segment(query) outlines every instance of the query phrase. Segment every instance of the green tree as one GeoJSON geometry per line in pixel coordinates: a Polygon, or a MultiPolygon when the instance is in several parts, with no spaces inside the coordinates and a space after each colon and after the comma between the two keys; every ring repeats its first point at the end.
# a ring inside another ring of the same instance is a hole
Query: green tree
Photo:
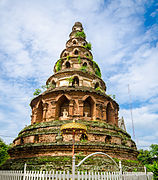
{"type": "Polygon", "coordinates": [[[154,161],[153,164],[147,164],[145,165],[147,169],[147,171],[152,172],[153,172],[153,174],[154,180],[157,180],[158,178],[158,162],[154,161]]]}
{"type": "Polygon", "coordinates": [[[157,144],[153,144],[150,146],[151,150],[150,151],[152,158],[157,157],[158,157],[158,145],[157,144]]]}
{"type": "Polygon", "coordinates": [[[141,149],[140,151],[139,149],[139,154],[137,158],[139,158],[137,159],[143,163],[141,164],[145,164],[143,165],[152,163],[152,159],[150,151],[141,149]]]}
{"type": "Polygon", "coordinates": [[[157,180],[158,178],[158,146],[157,144],[153,144],[150,146],[150,150],[142,150],[142,149],[138,151],[140,152],[138,156],[138,160],[142,162],[142,164],[144,164],[149,172],[153,172],[153,174],[154,180],[157,180]]]}
{"type": "Polygon", "coordinates": [[[7,150],[8,150],[8,146],[4,143],[2,139],[0,139],[0,167],[9,157],[7,150]]]}

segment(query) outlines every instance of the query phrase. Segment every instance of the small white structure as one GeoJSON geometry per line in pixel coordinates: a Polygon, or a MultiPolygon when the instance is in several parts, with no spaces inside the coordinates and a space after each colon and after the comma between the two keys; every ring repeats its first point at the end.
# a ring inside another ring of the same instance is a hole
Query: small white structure
{"type": "Polygon", "coordinates": [[[88,112],[83,113],[85,114],[85,117],[88,117],[88,112]]]}
{"type": "Polygon", "coordinates": [[[124,118],[122,116],[122,118],[118,120],[118,124],[119,128],[124,129],[122,130],[126,131],[125,123],[124,122],[124,118]]]}
{"type": "Polygon", "coordinates": [[[66,109],[64,109],[63,114],[63,118],[67,118],[68,116],[68,111],[67,113],[66,109]]]}

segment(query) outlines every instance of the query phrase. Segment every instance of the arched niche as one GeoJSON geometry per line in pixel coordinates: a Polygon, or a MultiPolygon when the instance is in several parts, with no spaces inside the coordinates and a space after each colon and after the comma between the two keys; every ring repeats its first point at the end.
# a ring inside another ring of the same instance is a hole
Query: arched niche
{"type": "Polygon", "coordinates": [[[78,55],[79,53],[78,49],[75,49],[74,52],[75,55],[78,55]]]}
{"type": "Polygon", "coordinates": [[[77,44],[77,40],[75,38],[72,42],[73,44],[77,44]]]}
{"type": "Polygon", "coordinates": [[[73,79],[72,86],[79,86],[79,79],[76,75],[73,79]]]}
{"type": "Polygon", "coordinates": [[[20,144],[23,145],[24,144],[24,140],[21,136],[20,140],[20,144]]]}
{"type": "Polygon", "coordinates": [[[53,79],[52,84],[52,88],[55,88],[56,87],[56,83],[53,79]]]}
{"type": "Polygon", "coordinates": [[[43,105],[42,101],[40,101],[37,107],[37,114],[36,119],[36,123],[42,122],[43,118],[43,105]]]}
{"type": "Polygon", "coordinates": [[[66,68],[70,68],[70,62],[67,61],[65,64],[66,68]]]}
{"type": "Polygon", "coordinates": [[[111,104],[112,103],[108,103],[107,105],[106,112],[106,119],[107,123],[111,124],[115,124],[115,119],[114,110],[111,104]]]}
{"type": "Polygon", "coordinates": [[[111,144],[111,139],[113,138],[109,135],[108,134],[105,138],[105,143],[110,144],[111,144]]]}
{"type": "Polygon", "coordinates": [[[34,138],[34,143],[38,143],[39,141],[39,135],[35,135],[34,138]]]}
{"type": "Polygon", "coordinates": [[[64,95],[60,97],[57,102],[56,109],[56,118],[63,117],[64,117],[65,114],[65,118],[67,116],[68,118],[69,114],[69,102],[70,102],[68,98],[64,95]],[[68,113],[65,113],[66,112],[68,113]]]}
{"type": "Polygon", "coordinates": [[[87,62],[84,62],[82,66],[87,67],[87,62]]]}
{"type": "Polygon", "coordinates": [[[99,87],[99,83],[97,81],[95,84],[95,89],[99,87]]]}
{"type": "Polygon", "coordinates": [[[90,56],[89,53],[86,52],[85,54],[87,58],[88,57],[90,56]]]}
{"type": "Polygon", "coordinates": [[[86,44],[86,42],[83,42],[83,46],[87,45],[86,44]]]}
{"type": "Polygon", "coordinates": [[[84,100],[83,105],[83,115],[86,117],[91,117],[92,119],[94,112],[94,103],[93,99],[89,96],[84,100]]]}
{"type": "Polygon", "coordinates": [[[68,54],[66,52],[62,55],[65,57],[67,57],[68,54]]]}
{"type": "Polygon", "coordinates": [[[88,140],[88,136],[86,134],[82,134],[80,138],[80,141],[87,141],[88,140]]]}

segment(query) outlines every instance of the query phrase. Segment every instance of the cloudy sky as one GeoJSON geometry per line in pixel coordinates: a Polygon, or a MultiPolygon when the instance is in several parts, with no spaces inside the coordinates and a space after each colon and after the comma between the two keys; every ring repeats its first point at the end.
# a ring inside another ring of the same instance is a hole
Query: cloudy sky
{"type": "Polygon", "coordinates": [[[29,104],[35,89],[44,85],[48,77],[52,75],[54,63],[58,60],[61,52],[65,48],[65,44],[68,39],[72,27],[76,21],[82,22],[88,41],[92,42],[94,60],[99,64],[102,72],[102,77],[107,85],[107,94],[114,94],[120,106],[119,116],[124,117],[127,129],[137,144],[138,148],[146,148],[153,143],[158,143],[158,67],[158,5],[157,0],[78,0],[11,0],[0,0],[0,137],[7,143],[11,143],[21,129],[30,124],[30,120],[31,110],[29,104]],[[131,114],[130,107],[132,106],[133,117],[135,133],[135,139],[133,136],[131,114]],[[129,87],[130,93],[127,92],[129,87]]]}

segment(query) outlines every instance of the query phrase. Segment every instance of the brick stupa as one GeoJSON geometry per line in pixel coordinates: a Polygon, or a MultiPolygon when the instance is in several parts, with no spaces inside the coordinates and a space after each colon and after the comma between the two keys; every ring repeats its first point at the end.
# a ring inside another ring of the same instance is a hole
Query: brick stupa
{"type": "MultiPolygon", "coordinates": [[[[106,94],[106,83],[102,80],[100,68],[94,60],[91,51],[91,46],[86,40],[86,39],[81,22],[76,22],[69,36],[70,38],[66,43],[66,48],[62,52],[59,59],[54,66],[54,74],[46,81],[47,90],[33,99],[30,104],[32,109],[31,124],[23,129],[18,136],[13,142],[13,147],[9,150],[10,158],[7,163],[13,166],[17,169],[23,168],[24,161],[28,164],[28,169],[52,169],[63,170],[67,167],[68,170],[71,166],[72,144],[72,134],[61,134],[60,129],[61,125],[75,121],[86,125],[87,129],[87,134],[80,134],[76,135],[75,150],[75,155],[81,159],[86,155],[95,152],[104,152],[114,158],[125,160],[137,160],[138,151],[137,151],[135,143],[125,129],[122,129],[118,122],[119,120],[118,116],[119,106],[116,101],[106,94]]],[[[97,162],[91,161],[86,167],[86,169],[91,169],[87,166],[92,167],[97,162]]],[[[104,169],[101,163],[98,168],[104,169]]]]}

